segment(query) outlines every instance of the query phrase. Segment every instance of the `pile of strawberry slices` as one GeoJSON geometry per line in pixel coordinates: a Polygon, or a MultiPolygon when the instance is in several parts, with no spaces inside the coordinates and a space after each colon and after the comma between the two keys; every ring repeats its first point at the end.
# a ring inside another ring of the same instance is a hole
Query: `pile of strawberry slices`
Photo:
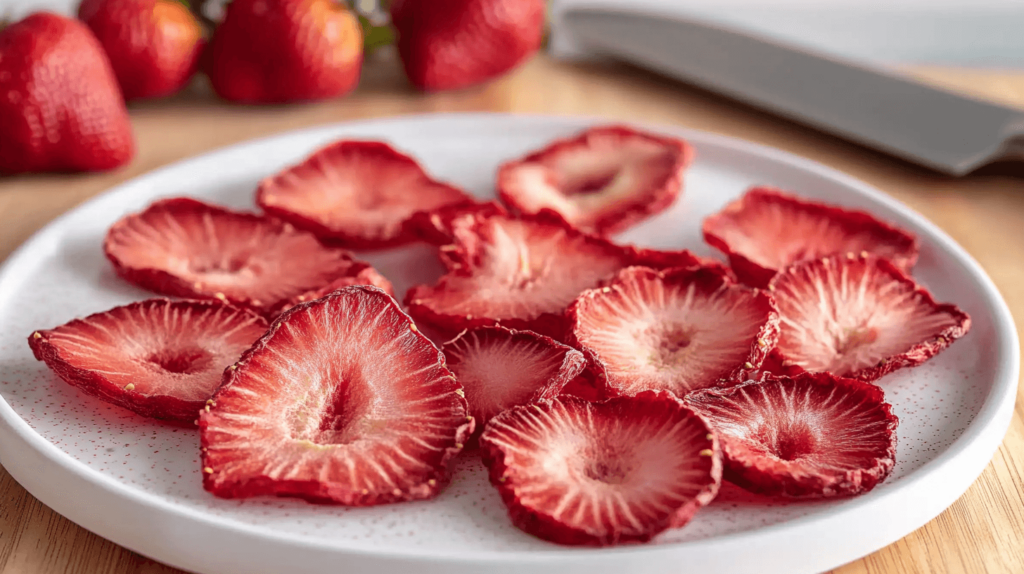
{"type": "Polygon", "coordinates": [[[729,266],[682,250],[655,250],[617,243],[608,237],[668,208],[679,196],[692,152],[680,139],[611,126],[598,127],[501,166],[497,179],[501,203],[480,203],[458,188],[434,179],[412,158],[381,142],[339,141],[261,183],[255,195],[264,215],[237,212],[188,198],[164,199],[115,223],[107,234],[104,251],[121,279],[167,297],[138,302],[30,334],[30,347],[58,376],[85,392],[149,417],[200,428],[204,489],[225,499],[265,495],[299,497],[312,502],[363,506],[433,498],[447,485],[455,456],[481,456],[515,526],[544,540],[573,545],[607,545],[648,540],[666,529],[681,527],[716,496],[723,478],[762,495],[818,498],[861,494],[883,481],[894,468],[897,420],[877,382],[893,370],[920,365],[969,331],[970,318],[953,304],[940,304],[908,274],[919,254],[915,237],[868,214],[813,202],[770,188],[755,188],[704,221],[705,240],[728,256],[729,266]],[[394,248],[416,242],[433,244],[446,271],[433,283],[410,288],[400,304],[389,281],[350,250],[394,248]]]}

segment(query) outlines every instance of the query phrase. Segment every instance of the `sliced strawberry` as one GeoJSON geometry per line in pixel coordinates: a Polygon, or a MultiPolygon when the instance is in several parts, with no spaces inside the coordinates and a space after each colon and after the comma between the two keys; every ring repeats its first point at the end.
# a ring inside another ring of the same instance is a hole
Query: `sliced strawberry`
{"type": "Polygon", "coordinates": [[[668,252],[616,245],[603,238],[583,233],[573,228],[553,212],[545,211],[535,216],[524,216],[518,219],[504,215],[471,211],[453,218],[450,224],[454,244],[441,247],[441,258],[449,271],[434,286],[416,286],[407,293],[405,301],[413,318],[451,332],[486,325],[501,324],[508,327],[533,330],[559,339],[565,335],[564,310],[582,291],[599,285],[627,266],[642,265],[656,268],[697,266],[710,263],[685,250],[668,252]]]}
{"type": "Polygon", "coordinates": [[[288,224],[251,214],[235,212],[187,198],[175,198],[156,202],[140,213],[127,216],[113,225],[107,234],[104,249],[119,276],[141,287],[164,294],[185,297],[217,298],[254,309],[269,315],[298,298],[364,271],[367,264],[354,261],[348,251],[324,246],[311,234],[296,230],[288,224]]]}
{"type": "Polygon", "coordinates": [[[529,534],[557,543],[572,545],[604,545],[647,540],[666,529],[684,526],[700,508],[712,500],[719,489],[722,469],[718,444],[706,421],[668,393],[644,392],[632,397],[622,397],[596,404],[569,396],[511,409],[491,419],[480,440],[484,460],[515,525],[529,534]]]}
{"type": "Polygon", "coordinates": [[[757,368],[774,346],[778,337],[779,317],[770,295],[735,284],[714,268],[677,269],[662,271],[635,267],[624,269],[608,286],[584,292],[569,309],[574,344],[585,352],[611,394],[632,394],[645,390],[668,390],[681,397],[691,390],[737,381],[744,371],[757,368]]]}
{"type": "Polygon", "coordinates": [[[826,374],[804,374],[793,377],[768,377],[761,383],[752,382],[726,389],[708,389],[688,395],[686,402],[705,417],[715,429],[721,442],[726,464],[726,479],[756,493],[800,497],[827,497],[859,494],[870,490],[887,477],[894,465],[897,420],[879,388],[871,384],[826,374]]]}
{"type": "Polygon", "coordinates": [[[268,213],[283,219],[322,238],[336,241],[344,246],[356,249],[380,249],[401,245],[416,240],[416,235],[407,231],[404,223],[417,212],[429,212],[448,205],[473,202],[471,198],[458,188],[432,179],[414,159],[381,142],[343,140],[320,149],[303,162],[261,182],[257,194],[257,203],[268,213]]]}
{"type": "Polygon", "coordinates": [[[622,231],[669,207],[681,193],[683,172],[692,160],[692,150],[683,140],[642,132],[626,126],[603,126],[589,129],[574,137],[556,141],[547,147],[501,167],[497,184],[501,200],[520,213],[534,214],[546,208],[559,213],[571,224],[586,232],[606,234],[622,231]]]}
{"type": "Polygon", "coordinates": [[[267,495],[298,497],[314,502],[362,506],[434,497],[447,481],[447,467],[474,429],[461,387],[445,366],[444,357],[416,328],[391,297],[373,286],[345,287],[321,299],[296,306],[277,319],[264,337],[257,341],[225,375],[224,382],[200,419],[205,489],[225,499],[267,495]]]}
{"type": "Polygon", "coordinates": [[[555,398],[562,391],[563,387],[582,371],[586,363],[583,354],[548,337],[528,331],[516,331],[500,327],[482,327],[464,332],[442,347],[448,366],[464,389],[470,410],[479,430],[495,415],[514,406],[555,398]]]}
{"type": "Polygon", "coordinates": [[[918,365],[935,355],[969,331],[970,317],[954,305],[936,303],[930,293],[886,259],[873,256],[848,254],[796,264],[777,275],[770,284],[781,318],[781,331],[777,348],[784,367],[820,372],[867,381],[875,380],[899,368],[918,365]]]}
{"type": "Polygon", "coordinates": [[[43,361],[63,380],[88,394],[148,417],[193,424],[199,412],[220,384],[223,371],[268,330],[266,321],[259,315],[215,301],[151,299],[74,320],[55,329],[35,331],[27,340],[36,358],[43,361]]]}
{"type": "Polygon", "coordinates": [[[465,227],[475,220],[481,221],[489,217],[510,217],[509,213],[500,203],[492,202],[457,204],[446,206],[430,212],[419,212],[410,217],[406,224],[407,231],[413,234],[422,241],[438,246],[443,246],[451,244],[456,240],[454,226],[456,222],[460,222],[460,227],[465,227]]]}
{"type": "Polygon", "coordinates": [[[708,243],[728,256],[732,267],[742,281],[756,287],[764,287],[777,271],[795,262],[838,254],[870,252],[890,259],[902,269],[909,270],[918,258],[918,241],[912,234],[877,219],[868,213],[843,209],[828,204],[804,200],[771,188],[758,187],[750,190],[744,196],[728,205],[720,212],[706,218],[703,225],[704,237],[708,243]]]}
{"type": "Polygon", "coordinates": [[[395,294],[392,283],[375,269],[367,263],[355,260],[347,272],[349,275],[340,277],[327,285],[301,294],[282,304],[278,311],[274,313],[275,316],[301,303],[315,300],[323,297],[341,288],[350,286],[363,285],[378,287],[393,298],[395,294]]]}

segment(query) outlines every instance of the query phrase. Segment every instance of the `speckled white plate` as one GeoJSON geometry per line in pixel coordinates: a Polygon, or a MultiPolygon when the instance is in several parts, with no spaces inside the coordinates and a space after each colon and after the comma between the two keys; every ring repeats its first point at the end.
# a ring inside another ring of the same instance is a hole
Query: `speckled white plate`
{"type": "MultiPolygon", "coordinates": [[[[59,218],[26,243],[3,267],[0,283],[0,462],[31,494],[80,525],[140,553],[187,570],[223,574],[410,572],[455,574],[511,572],[604,574],[613,572],[812,573],[835,567],[889,544],[929,521],[959,497],[983,470],[1004,435],[1011,417],[1019,369],[1017,337],[1009,312],[987,275],[956,243],[923,218],[869,186],[827,168],[778,151],[726,138],[668,127],[654,128],[690,139],[699,156],[687,177],[685,195],[672,209],[624,235],[625,240],[658,247],[687,247],[712,256],[699,235],[701,219],[754,184],[771,184],[831,202],[869,210],[920,235],[923,252],[914,273],[942,301],[956,302],[974,318],[972,332],[925,366],[892,374],[880,381],[900,420],[897,464],[891,478],[869,494],[855,499],[790,504],[756,497],[729,486],[685,528],[663,534],[651,544],[607,549],[563,548],[537,540],[511,527],[497,493],[488,485],[480,462],[467,455],[457,462],[454,482],[437,500],[361,509],[315,506],[300,501],[266,498],[237,501],[218,500],[201,489],[197,432],[164,426],[78,393],[34,360],[25,340],[31,332],[150,295],[117,279],[100,251],[105,231],[116,219],[163,196],[190,195],[240,208],[251,208],[256,182],[336,137],[383,138],[419,157],[431,172],[483,196],[491,196],[497,164],[593,123],[584,119],[490,115],[439,115],[342,124],[246,143],[170,166],[120,186],[59,218]]],[[[416,247],[368,257],[402,292],[414,282],[434,280],[439,271],[428,248],[416,247]]]]}

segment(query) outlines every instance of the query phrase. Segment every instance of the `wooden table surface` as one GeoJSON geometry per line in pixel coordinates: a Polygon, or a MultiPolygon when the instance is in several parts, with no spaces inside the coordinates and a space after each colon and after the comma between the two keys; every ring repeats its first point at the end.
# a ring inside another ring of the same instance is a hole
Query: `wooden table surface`
{"type": "MultiPolygon", "coordinates": [[[[488,111],[593,115],[622,120],[661,122],[716,132],[774,146],[843,170],[893,195],[937,223],[979,261],[999,287],[1019,325],[1024,325],[1024,168],[999,165],[960,180],[943,177],[686,86],[618,65],[572,65],[538,57],[511,75],[482,88],[427,96],[410,92],[392,60],[369,62],[361,88],[349,98],[321,104],[265,108],[234,107],[218,102],[199,85],[171,100],[133,106],[131,113],[138,142],[138,155],[129,167],[107,174],[34,176],[0,179],[0,261],[48,221],[88,198],[126,180],[171,162],[236,142],[298,128],[357,118],[440,111],[488,111]]],[[[918,531],[870,556],[833,571],[837,573],[1024,573],[1024,413],[1019,394],[1014,418],[1005,441],[982,476],[953,506],[918,531]]],[[[179,572],[133,553],[80,528],[37,501],[0,468],[0,573],[66,573],[147,574],[179,572]]],[[[1024,72],[1009,73],[915,68],[906,71],[925,81],[1024,108],[1024,72]]]]}

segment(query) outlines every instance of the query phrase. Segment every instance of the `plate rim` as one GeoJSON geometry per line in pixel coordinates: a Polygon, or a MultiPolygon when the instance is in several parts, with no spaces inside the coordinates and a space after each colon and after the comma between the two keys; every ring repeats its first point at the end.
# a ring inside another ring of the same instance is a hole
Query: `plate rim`
{"type": "MultiPolygon", "coordinates": [[[[831,514],[804,516],[768,526],[706,539],[665,544],[586,549],[557,547],[530,550],[437,552],[428,548],[405,551],[356,548],[313,542],[298,534],[281,533],[223,518],[215,518],[126,485],[83,464],[37,433],[21,418],[0,394],[0,423],[9,433],[1,434],[21,441],[76,480],[83,480],[117,498],[123,498],[149,512],[169,513],[187,521],[197,521],[221,533],[255,538],[254,542],[300,546],[343,555],[380,559],[412,560],[450,565],[525,565],[554,560],[603,560],[615,557],[627,559],[664,554],[669,555],[710,546],[752,543],[756,539],[790,539],[807,526],[893,503],[959,461],[966,454],[977,454],[978,443],[986,439],[984,462],[962,487],[958,483],[954,497],[902,534],[879,544],[878,549],[912,532],[945,510],[980,476],[1003,440],[1012,418],[1020,367],[1018,335],[1010,311],[994,283],[977,261],[939,227],[908,206],[863,181],[825,165],[790,152],[738,138],[670,124],[625,121],[595,116],[567,116],[536,114],[454,112],[403,115],[338,122],[277,133],[228,145],[177,161],[129,179],[73,207],[38,230],[9,256],[0,269],[0,301],[22,285],[16,274],[42,249],[53,249],[68,219],[99,204],[136,193],[137,187],[193,162],[204,161],[290,137],[325,138],[349,128],[370,125],[460,121],[472,123],[500,120],[515,122],[538,122],[573,129],[600,123],[623,123],[650,130],[676,132],[686,139],[766,159],[836,182],[906,217],[964,268],[976,284],[986,309],[991,311],[998,344],[994,386],[967,427],[944,451],[896,483],[837,505],[831,514]]],[[[141,550],[74,519],[82,526],[131,549],[175,566],[182,561],[141,550]]],[[[67,517],[59,508],[69,506],[62,500],[39,499],[67,517]]],[[[1,455],[11,450],[6,439],[0,439],[1,455]]],[[[7,456],[3,456],[5,467],[18,480],[7,456]]],[[[17,481],[35,495],[21,479],[17,481]]]]}

